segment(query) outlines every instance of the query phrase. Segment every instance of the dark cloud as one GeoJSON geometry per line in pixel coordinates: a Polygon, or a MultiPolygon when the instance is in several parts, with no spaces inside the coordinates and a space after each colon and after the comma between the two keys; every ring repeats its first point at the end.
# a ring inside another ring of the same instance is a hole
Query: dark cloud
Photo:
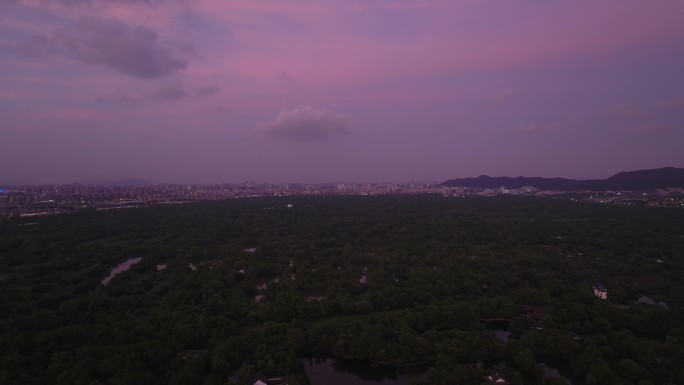
{"type": "Polygon", "coordinates": [[[295,141],[322,141],[337,135],[341,135],[348,132],[348,120],[345,115],[325,110],[321,110],[310,107],[304,107],[304,108],[281,112],[276,119],[269,121],[259,123],[257,127],[267,134],[295,141]]]}
{"type": "Polygon", "coordinates": [[[31,57],[44,57],[52,55],[59,55],[90,64],[111,68],[121,73],[139,78],[161,78],[188,67],[184,60],[174,56],[172,50],[160,44],[156,32],[146,27],[132,28],[123,23],[116,20],[93,17],[81,17],[75,27],[59,29],[52,37],[36,36],[30,38],[19,44],[15,44],[9,47],[16,52],[31,57]]]}
{"type": "MultiPolygon", "coordinates": [[[[58,0],[51,3],[56,4],[70,6],[88,5],[92,5],[92,0],[58,0]]],[[[113,1],[116,2],[120,2],[117,0],[113,1]]],[[[47,1],[43,0],[43,3],[47,1]]]]}
{"type": "Polygon", "coordinates": [[[207,87],[203,87],[196,90],[196,94],[202,96],[210,96],[220,92],[221,88],[216,86],[205,86],[207,87]]]}
{"type": "Polygon", "coordinates": [[[188,95],[182,83],[178,81],[173,81],[163,85],[154,92],[153,96],[159,99],[172,100],[177,100],[185,98],[188,95]]]}
{"type": "Polygon", "coordinates": [[[169,50],[160,46],[156,33],[152,30],[144,27],[132,28],[118,21],[91,17],[84,17],[79,20],[76,29],[62,30],[55,35],[55,41],[62,47],[68,56],[89,63],[109,67],[125,74],[141,78],[160,78],[187,67],[186,63],[182,60],[174,57],[169,50]]]}

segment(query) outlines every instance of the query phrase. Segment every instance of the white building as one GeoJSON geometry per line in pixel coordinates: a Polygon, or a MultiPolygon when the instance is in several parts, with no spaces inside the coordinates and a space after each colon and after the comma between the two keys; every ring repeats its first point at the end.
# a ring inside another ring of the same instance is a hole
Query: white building
{"type": "Polygon", "coordinates": [[[608,292],[606,288],[600,283],[595,283],[593,286],[593,292],[595,296],[606,301],[608,296],[608,292]]]}

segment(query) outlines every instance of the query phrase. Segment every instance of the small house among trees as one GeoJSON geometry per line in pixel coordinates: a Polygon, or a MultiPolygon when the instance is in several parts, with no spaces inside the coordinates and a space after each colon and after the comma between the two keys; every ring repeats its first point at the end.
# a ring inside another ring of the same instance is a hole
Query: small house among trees
{"type": "Polygon", "coordinates": [[[606,288],[600,283],[596,282],[598,283],[594,283],[593,288],[593,292],[595,296],[601,299],[606,300],[607,300],[608,292],[606,288]]]}
{"type": "Polygon", "coordinates": [[[276,377],[268,378],[260,374],[255,375],[255,380],[254,385],[287,385],[287,377],[276,377]]]}
{"type": "Polygon", "coordinates": [[[502,374],[495,372],[485,377],[485,383],[487,384],[508,385],[513,384],[507,380],[502,374]]]}

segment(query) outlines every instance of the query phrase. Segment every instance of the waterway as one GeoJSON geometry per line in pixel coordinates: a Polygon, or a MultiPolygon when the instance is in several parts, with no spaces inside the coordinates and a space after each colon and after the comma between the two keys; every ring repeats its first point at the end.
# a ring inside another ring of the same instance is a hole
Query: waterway
{"type": "Polygon", "coordinates": [[[124,271],[128,270],[131,266],[140,262],[142,258],[138,257],[139,258],[133,258],[128,260],[113,268],[108,276],[101,280],[102,284],[106,286],[113,277],[124,271]]]}

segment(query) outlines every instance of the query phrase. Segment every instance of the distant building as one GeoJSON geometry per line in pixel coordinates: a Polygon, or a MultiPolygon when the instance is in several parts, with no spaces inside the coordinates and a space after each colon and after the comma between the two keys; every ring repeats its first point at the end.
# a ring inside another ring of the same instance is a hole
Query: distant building
{"type": "Polygon", "coordinates": [[[287,385],[287,377],[276,377],[268,378],[260,374],[255,375],[255,380],[254,385],[287,385]]]}
{"type": "Polygon", "coordinates": [[[495,372],[485,377],[485,383],[489,384],[508,385],[513,384],[504,378],[500,373],[495,372]]]}
{"type": "Polygon", "coordinates": [[[208,353],[208,349],[198,349],[194,350],[184,350],[177,353],[177,357],[182,359],[185,360],[190,360],[199,358],[208,353]]]}
{"type": "Polygon", "coordinates": [[[572,331],[567,331],[567,333],[565,333],[575,341],[583,340],[582,339],[583,337],[579,334],[572,331]]]}
{"type": "Polygon", "coordinates": [[[608,291],[607,290],[602,284],[597,282],[598,283],[594,283],[593,287],[593,292],[595,296],[601,299],[606,300],[607,300],[608,295],[608,291]]]}

